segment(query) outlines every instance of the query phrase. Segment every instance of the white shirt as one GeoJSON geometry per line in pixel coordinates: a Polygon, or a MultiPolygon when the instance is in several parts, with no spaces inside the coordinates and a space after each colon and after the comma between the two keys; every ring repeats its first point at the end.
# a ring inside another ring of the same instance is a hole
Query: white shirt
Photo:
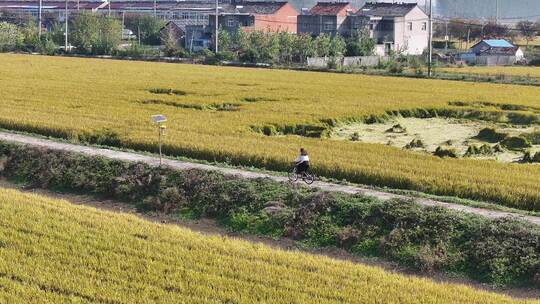
{"type": "Polygon", "coordinates": [[[309,156],[307,155],[299,155],[295,160],[296,163],[309,162],[309,156]]]}

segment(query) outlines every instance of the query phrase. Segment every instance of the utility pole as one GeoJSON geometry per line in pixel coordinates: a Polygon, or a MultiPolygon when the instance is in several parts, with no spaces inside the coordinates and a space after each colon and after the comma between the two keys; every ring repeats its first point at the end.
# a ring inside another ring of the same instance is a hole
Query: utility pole
{"type": "Polygon", "coordinates": [[[448,32],[448,20],[446,20],[445,23],[445,51],[449,50],[448,49],[448,43],[449,39],[448,32]]]}
{"type": "Polygon", "coordinates": [[[219,20],[218,16],[219,12],[218,4],[219,0],[215,0],[215,43],[215,52],[217,55],[218,51],[218,39],[219,41],[218,34],[219,26],[218,24],[219,20]]]}
{"type": "Polygon", "coordinates": [[[81,10],[80,9],[80,0],[77,0],[77,11],[81,10]]]}
{"type": "Polygon", "coordinates": [[[65,48],[64,50],[66,54],[68,51],[68,0],[65,0],[65,33],[64,31],[65,39],[65,48]]]}
{"type": "Polygon", "coordinates": [[[111,14],[111,4],[112,0],[108,0],[108,15],[110,18],[111,14]]]}
{"type": "Polygon", "coordinates": [[[157,0],[154,0],[153,6],[154,14],[154,18],[157,18],[157,0]]]}
{"type": "Polygon", "coordinates": [[[41,38],[42,30],[42,0],[39,0],[38,15],[38,37],[41,38]]]}
{"type": "Polygon", "coordinates": [[[482,20],[481,35],[482,40],[484,38],[484,34],[485,22],[486,21],[482,20]]]}
{"type": "Polygon", "coordinates": [[[496,24],[500,23],[499,22],[500,16],[500,0],[496,0],[496,24]]]}
{"type": "Polygon", "coordinates": [[[429,47],[428,68],[428,77],[432,77],[432,63],[433,48],[432,44],[433,40],[433,11],[432,0],[430,0],[429,11],[429,43],[428,41],[429,47]]]}
{"type": "Polygon", "coordinates": [[[467,49],[469,49],[470,41],[470,34],[471,30],[469,26],[467,36],[467,49]]]}
{"type": "Polygon", "coordinates": [[[122,11],[122,28],[121,39],[123,40],[125,39],[124,35],[125,25],[125,11],[122,11]]]}

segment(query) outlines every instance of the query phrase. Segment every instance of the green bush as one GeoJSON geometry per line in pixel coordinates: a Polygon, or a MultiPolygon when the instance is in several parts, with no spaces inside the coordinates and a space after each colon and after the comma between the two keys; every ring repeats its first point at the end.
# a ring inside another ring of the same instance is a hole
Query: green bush
{"type": "Polygon", "coordinates": [[[482,140],[489,142],[499,142],[503,140],[507,137],[508,137],[508,134],[506,133],[497,132],[494,128],[488,128],[481,129],[476,138],[482,140]]]}
{"type": "Polygon", "coordinates": [[[536,145],[540,145],[540,130],[535,130],[534,132],[528,133],[524,133],[519,136],[521,136],[527,139],[531,144],[536,145]]]}
{"type": "Polygon", "coordinates": [[[520,150],[531,147],[531,143],[525,138],[521,136],[511,136],[513,137],[508,137],[504,139],[501,143],[502,146],[509,149],[514,150],[520,150]]]}
{"type": "Polygon", "coordinates": [[[406,133],[407,129],[403,126],[399,124],[395,124],[390,128],[385,131],[385,132],[390,133],[406,133]]]}
{"type": "Polygon", "coordinates": [[[407,149],[422,148],[426,147],[425,146],[424,143],[419,139],[414,139],[403,148],[407,149]]]}
{"type": "Polygon", "coordinates": [[[6,22],[0,22],[0,52],[8,51],[12,51],[18,48],[23,43],[24,37],[22,32],[17,25],[6,22]]]}
{"type": "Polygon", "coordinates": [[[491,146],[487,144],[484,144],[480,146],[474,145],[470,145],[467,150],[465,154],[465,156],[485,155],[492,155],[495,153],[494,152],[491,146]]]}
{"type": "Polygon", "coordinates": [[[386,69],[387,71],[392,74],[402,74],[404,70],[404,66],[399,62],[395,60],[390,60],[386,67],[386,69]]]}
{"type": "Polygon", "coordinates": [[[236,231],[281,237],[287,236],[313,246],[335,246],[359,254],[383,257],[413,269],[424,271],[444,271],[461,272],[482,281],[503,285],[526,284],[533,285],[540,266],[540,227],[515,219],[501,219],[493,220],[457,212],[441,207],[423,207],[411,201],[390,200],[384,202],[367,196],[323,192],[316,189],[296,187],[266,179],[244,179],[211,171],[191,170],[181,171],[96,157],[0,142],[0,175],[22,182],[29,186],[92,194],[123,200],[137,205],[142,210],[152,210],[176,214],[180,217],[196,218],[202,216],[214,218],[236,231]]]}
{"type": "Polygon", "coordinates": [[[457,158],[458,156],[458,154],[456,150],[452,148],[442,147],[444,146],[438,146],[434,152],[434,155],[442,158],[447,157],[453,158],[457,158]]]}
{"type": "Polygon", "coordinates": [[[522,159],[522,162],[529,163],[540,163],[540,152],[538,152],[534,153],[530,151],[526,151],[522,159]]]}
{"type": "Polygon", "coordinates": [[[236,57],[234,53],[230,51],[221,51],[216,54],[215,55],[215,59],[220,62],[223,61],[232,61],[236,60],[236,57]]]}

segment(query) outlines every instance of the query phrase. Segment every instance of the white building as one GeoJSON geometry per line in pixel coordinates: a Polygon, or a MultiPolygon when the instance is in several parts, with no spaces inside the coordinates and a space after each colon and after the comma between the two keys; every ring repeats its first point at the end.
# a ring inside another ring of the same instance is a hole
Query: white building
{"type": "Polygon", "coordinates": [[[372,38],[376,39],[376,55],[384,55],[392,52],[396,52],[408,55],[420,55],[427,49],[429,38],[429,17],[416,3],[366,3],[356,14],[356,18],[352,17],[352,29],[359,28],[367,24],[372,38]]]}

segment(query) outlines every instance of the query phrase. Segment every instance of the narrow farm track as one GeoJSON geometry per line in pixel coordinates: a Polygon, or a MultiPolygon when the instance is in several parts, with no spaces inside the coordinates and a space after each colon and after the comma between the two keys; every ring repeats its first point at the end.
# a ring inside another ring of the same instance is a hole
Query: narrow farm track
{"type": "MultiPolygon", "coordinates": [[[[382,200],[399,199],[409,200],[412,199],[420,205],[429,206],[439,206],[458,211],[479,215],[490,218],[513,217],[517,217],[535,224],[540,225],[540,217],[521,215],[509,212],[490,210],[428,199],[409,196],[385,192],[371,189],[360,185],[350,186],[317,181],[310,187],[315,187],[326,191],[347,193],[352,194],[362,194],[368,196],[375,197],[382,200]]],[[[25,135],[4,132],[0,132],[0,140],[14,142],[53,149],[68,151],[104,157],[126,161],[142,162],[155,166],[159,166],[159,158],[157,157],[94,147],[58,142],[25,135]]],[[[163,165],[180,170],[197,169],[218,171],[224,174],[237,176],[250,179],[259,178],[269,178],[275,181],[282,182],[288,181],[286,177],[278,176],[266,173],[254,172],[245,170],[208,165],[175,160],[163,159],[163,165]]]]}

